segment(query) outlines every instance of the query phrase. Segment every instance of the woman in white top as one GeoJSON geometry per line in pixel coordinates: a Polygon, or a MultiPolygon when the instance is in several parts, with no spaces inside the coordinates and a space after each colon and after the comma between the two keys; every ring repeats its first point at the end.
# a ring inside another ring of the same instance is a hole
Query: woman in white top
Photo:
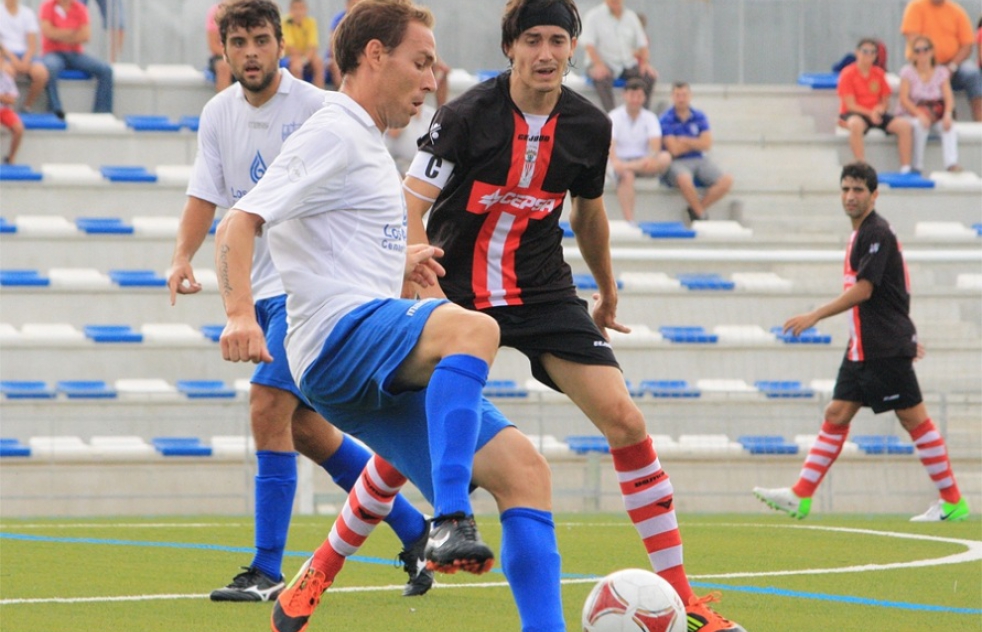
{"type": "Polygon", "coordinates": [[[931,39],[920,35],[912,43],[912,61],[901,69],[898,113],[911,119],[914,139],[913,158],[913,167],[920,172],[923,168],[924,153],[929,132],[933,128],[941,137],[945,168],[950,172],[959,172],[957,146],[957,136],[953,125],[954,101],[950,80],[950,72],[945,66],[936,64],[931,39]]]}

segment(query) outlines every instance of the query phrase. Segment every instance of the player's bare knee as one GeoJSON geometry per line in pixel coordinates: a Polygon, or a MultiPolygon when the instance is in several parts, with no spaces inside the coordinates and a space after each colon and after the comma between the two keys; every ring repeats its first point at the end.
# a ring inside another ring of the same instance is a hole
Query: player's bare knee
{"type": "Polygon", "coordinates": [[[285,441],[292,447],[292,423],[293,413],[297,405],[297,400],[291,393],[274,388],[254,384],[250,390],[250,417],[253,435],[258,449],[270,449],[266,446],[272,443],[281,444],[285,441]]]}
{"type": "Polygon", "coordinates": [[[496,321],[491,317],[481,313],[468,310],[461,310],[454,317],[454,327],[448,332],[450,337],[445,351],[447,355],[459,353],[464,353],[477,356],[489,361],[494,358],[500,341],[500,332],[496,321]]]}
{"type": "Polygon", "coordinates": [[[597,425],[606,438],[610,447],[624,447],[636,444],[644,440],[648,433],[643,415],[634,403],[628,399],[624,400],[619,399],[607,407],[603,418],[597,425]]]}

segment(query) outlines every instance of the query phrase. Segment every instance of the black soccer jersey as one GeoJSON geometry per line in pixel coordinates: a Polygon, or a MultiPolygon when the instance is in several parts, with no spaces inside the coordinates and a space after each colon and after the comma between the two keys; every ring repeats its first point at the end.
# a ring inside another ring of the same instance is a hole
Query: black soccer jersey
{"type": "Polygon", "coordinates": [[[563,259],[562,245],[563,231],[559,224],[566,192],[592,200],[602,195],[612,127],[606,115],[583,97],[564,86],[554,111],[547,117],[523,116],[509,95],[509,71],[476,86],[437,111],[428,134],[420,139],[420,150],[431,155],[428,172],[436,173],[446,160],[454,165],[452,174],[434,204],[426,230],[431,243],[444,249],[447,274],[440,283],[447,296],[456,303],[481,310],[494,306],[529,304],[575,295],[570,268],[563,259]]]}
{"type": "Polygon", "coordinates": [[[873,210],[852,235],[847,249],[844,268],[844,288],[849,289],[859,280],[868,280],[874,287],[871,297],[850,310],[850,338],[847,358],[854,361],[890,357],[914,357],[916,353],[916,329],[909,316],[910,294],[908,271],[901,252],[901,246],[888,222],[873,210]]]}

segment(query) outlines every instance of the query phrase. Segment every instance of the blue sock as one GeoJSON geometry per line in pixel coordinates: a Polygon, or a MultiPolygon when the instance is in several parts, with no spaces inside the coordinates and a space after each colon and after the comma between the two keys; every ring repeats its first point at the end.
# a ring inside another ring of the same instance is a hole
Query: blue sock
{"type": "Polygon", "coordinates": [[[297,453],[269,451],[257,451],[258,470],[255,479],[255,542],[256,554],[251,566],[257,568],[270,577],[280,580],[282,563],[292,511],[297,482],[297,453]]]}
{"type": "Polygon", "coordinates": [[[488,364],[480,358],[464,354],[445,357],[436,366],[427,389],[425,403],[428,425],[428,436],[431,459],[435,517],[460,512],[470,515],[472,511],[469,498],[469,488],[472,476],[473,462],[481,415],[480,411],[482,390],[488,374],[488,364]]]}
{"type": "MultiPolygon", "coordinates": [[[[347,492],[351,490],[371,456],[370,452],[350,437],[345,435],[337,451],[321,464],[337,485],[347,492]]],[[[422,536],[425,528],[425,517],[400,494],[395,497],[393,507],[390,513],[384,520],[393,530],[407,549],[422,536]]]]}
{"type": "Polygon", "coordinates": [[[502,570],[507,579],[519,612],[523,632],[562,632],[566,630],[563,614],[560,583],[561,563],[551,512],[527,508],[512,508],[503,512],[500,517],[503,532],[500,555],[502,570]]]}

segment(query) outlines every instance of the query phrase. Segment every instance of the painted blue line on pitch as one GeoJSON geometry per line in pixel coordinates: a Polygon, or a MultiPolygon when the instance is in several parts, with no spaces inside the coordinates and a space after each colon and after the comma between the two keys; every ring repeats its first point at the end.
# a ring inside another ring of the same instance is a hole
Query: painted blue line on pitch
{"type": "Polygon", "coordinates": [[[789,590],[770,587],[738,586],[700,582],[692,582],[692,586],[696,587],[759,594],[837,602],[841,603],[920,611],[978,615],[982,613],[982,609],[950,607],[926,604],[919,604],[863,598],[843,595],[833,595],[789,590]]]}
{"type": "MultiPolygon", "coordinates": [[[[26,541],[102,545],[129,546],[201,550],[248,554],[254,554],[254,549],[250,547],[234,547],[230,546],[192,543],[139,541],[114,539],[80,538],[59,537],[19,534],[0,532],[0,539],[5,539],[26,541]]],[[[349,561],[390,566],[396,565],[393,560],[366,556],[349,556],[349,561]]],[[[306,559],[312,555],[312,551],[286,551],[283,556],[290,557],[298,557],[306,559]]],[[[578,579],[595,577],[590,574],[563,573],[561,579],[578,579]]],[[[492,573],[502,574],[501,569],[492,569],[492,573]]]]}

